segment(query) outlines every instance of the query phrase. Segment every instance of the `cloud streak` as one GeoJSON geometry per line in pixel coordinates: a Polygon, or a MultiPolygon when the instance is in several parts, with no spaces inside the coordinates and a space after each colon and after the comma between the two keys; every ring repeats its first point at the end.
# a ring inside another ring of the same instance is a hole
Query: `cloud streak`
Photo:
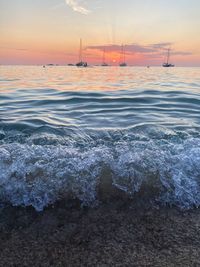
{"type": "Polygon", "coordinates": [[[6,47],[2,46],[1,48],[0,46],[0,49],[10,50],[23,51],[27,51],[30,49],[24,48],[18,48],[10,47],[6,47]]]}
{"type": "MultiPolygon", "coordinates": [[[[173,44],[168,42],[167,42],[165,43],[161,43],[145,45],[137,44],[125,44],[124,47],[125,53],[128,55],[138,54],[142,54],[147,56],[149,57],[153,57],[157,58],[159,57],[163,57],[163,53],[166,53],[166,50],[173,44]]],[[[98,45],[94,46],[88,46],[87,49],[90,50],[104,51],[104,49],[108,52],[114,52],[119,53],[120,50],[121,52],[121,45],[98,45]]],[[[185,56],[193,54],[191,52],[183,51],[172,51],[172,54],[175,55],[185,56]]]]}
{"type": "Polygon", "coordinates": [[[71,7],[73,11],[80,13],[84,15],[86,15],[90,13],[91,11],[85,7],[80,3],[83,1],[79,0],[65,0],[66,4],[70,7],[71,7]]]}

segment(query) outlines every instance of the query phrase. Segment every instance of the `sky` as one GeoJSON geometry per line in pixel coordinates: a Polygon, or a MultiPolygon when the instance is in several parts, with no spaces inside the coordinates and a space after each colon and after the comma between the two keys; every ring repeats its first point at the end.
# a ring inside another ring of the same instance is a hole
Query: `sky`
{"type": "Polygon", "coordinates": [[[129,65],[143,66],[144,65],[161,65],[165,60],[166,52],[169,47],[171,50],[171,62],[178,66],[200,66],[200,0],[0,0],[0,64],[62,64],[75,63],[78,61],[80,37],[82,38],[83,46],[83,59],[91,64],[101,64],[103,52],[105,49],[105,61],[110,64],[115,65],[119,64],[121,47],[124,46],[126,60],[129,65]]]}

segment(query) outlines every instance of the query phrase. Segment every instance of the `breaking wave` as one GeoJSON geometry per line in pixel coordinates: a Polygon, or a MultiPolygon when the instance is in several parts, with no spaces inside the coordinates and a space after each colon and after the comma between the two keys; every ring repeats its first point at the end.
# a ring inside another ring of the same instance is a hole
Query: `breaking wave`
{"type": "Polygon", "coordinates": [[[85,205],[92,205],[98,198],[98,188],[101,182],[102,177],[106,175],[107,179],[111,179],[113,186],[126,193],[131,196],[140,191],[144,188],[152,192],[149,197],[151,200],[155,200],[162,204],[176,205],[182,208],[198,207],[200,203],[200,139],[191,138],[174,143],[167,140],[157,140],[125,142],[120,142],[112,147],[103,145],[82,150],[78,148],[69,147],[61,145],[54,146],[50,145],[43,146],[14,143],[1,145],[0,150],[0,201],[4,203],[8,202],[15,205],[33,206],[36,210],[41,211],[45,207],[63,198],[77,198],[85,205]]]}

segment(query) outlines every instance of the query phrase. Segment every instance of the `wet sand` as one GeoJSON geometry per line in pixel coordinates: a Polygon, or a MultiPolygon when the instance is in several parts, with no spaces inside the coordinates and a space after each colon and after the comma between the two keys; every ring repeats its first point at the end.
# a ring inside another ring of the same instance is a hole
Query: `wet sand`
{"type": "Polygon", "coordinates": [[[188,211],[181,211],[175,208],[152,208],[145,206],[138,205],[132,202],[127,202],[115,201],[115,204],[102,204],[95,208],[86,209],[80,208],[78,204],[74,203],[68,204],[59,203],[39,213],[30,208],[26,208],[7,207],[1,210],[0,219],[0,266],[93,266],[168,266],[200,266],[200,210],[196,209],[188,211]]]}

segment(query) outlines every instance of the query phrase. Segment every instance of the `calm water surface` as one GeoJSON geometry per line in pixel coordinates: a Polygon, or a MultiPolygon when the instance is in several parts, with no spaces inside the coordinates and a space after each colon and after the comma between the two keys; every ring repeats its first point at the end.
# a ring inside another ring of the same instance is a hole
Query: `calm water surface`
{"type": "Polygon", "coordinates": [[[90,205],[96,202],[98,187],[105,175],[112,180],[114,186],[130,195],[134,195],[138,191],[149,191],[151,200],[155,200],[159,203],[176,205],[183,208],[188,208],[200,205],[200,68],[161,68],[129,67],[125,68],[111,67],[94,67],[84,69],[73,67],[58,67],[0,66],[0,200],[2,204],[8,202],[14,205],[32,205],[38,210],[42,210],[47,205],[65,197],[72,196],[80,199],[84,205],[90,205]]]}

